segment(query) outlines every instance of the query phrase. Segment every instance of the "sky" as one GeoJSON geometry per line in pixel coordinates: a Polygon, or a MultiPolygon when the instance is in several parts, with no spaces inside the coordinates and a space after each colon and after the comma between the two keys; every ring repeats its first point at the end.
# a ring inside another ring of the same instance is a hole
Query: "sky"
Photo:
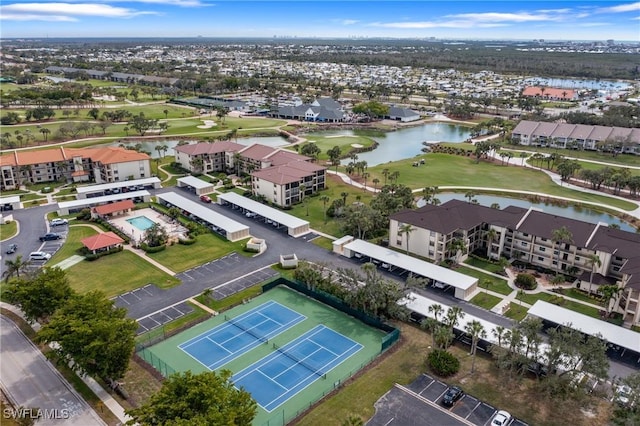
{"type": "Polygon", "coordinates": [[[205,0],[0,0],[0,36],[5,38],[112,37],[285,37],[349,38],[358,37],[463,39],[496,40],[609,40],[640,42],[640,3],[609,0],[579,0],[557,1],[502,0],[496,1],[468,0],[436,1],[431,0],[387,1],[287,0],[283,1],[205,0]]]}

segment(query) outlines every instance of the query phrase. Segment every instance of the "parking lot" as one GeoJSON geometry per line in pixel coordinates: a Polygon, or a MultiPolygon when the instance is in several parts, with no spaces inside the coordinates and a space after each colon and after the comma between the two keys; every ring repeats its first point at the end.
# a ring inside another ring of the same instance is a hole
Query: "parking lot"
{"type": "MultiPolygon", "coordinates": [[[[51,233],[55,233],[60,235],[60,239],[41,242],[41,247],[36,251],[40,251],[48,253],[52,256],[58,251],[65,242],[68,232],[68,225],[60,225],[62,226],[51,227],[51,233]]],[[[28,268],[32,270],[38,269],[45,265],[47,261],[43,260],[30,260],[28,268]]],[[[18,252],[12,255],[22,254],[24,260],[29,260],[29,253],[20,253],[20,246],[18,246],[18,252]]]]}
{"type": "MultiPolygon", "coordinates": [[[[450,408],[443,407],[440,400],[449,386],[433,377],[423,374],[405,388],[401,386],[396,386],[376,402],[376,415],[366,424],[371,426],[384,425],[401,425],[408,424],[429,426],[446,425],[469,425],[488,426],[498,409],[472,396],[466,394],[450,408]]],[[[509,425],[514,426],[526,426],[527,424],[515,418],[509,425]]]]}
{"type": "Polygon", "coordinates": [[[228,255],[183,272],[176,275],[183,283],[187,283],[191,281],[205,282],[213,280],[217,273],[223,270],[227,270],[232,269],[241,262],[242,258],[240,255],[234,252],[228,255]]]}
{"type": "Polygon", "coordinates": [[[163,310],[152,315],[137,320],[139,326],[137,332],[139,334],[152,330],[164,324],[179,318],[193,311],[193,308],[186,302],[182,302],[177,305],[166,308],[163,310]]]}

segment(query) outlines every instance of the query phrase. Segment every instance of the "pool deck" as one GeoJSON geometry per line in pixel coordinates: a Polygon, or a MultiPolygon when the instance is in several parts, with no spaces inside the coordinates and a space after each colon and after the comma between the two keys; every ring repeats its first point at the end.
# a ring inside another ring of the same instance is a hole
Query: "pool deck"
{"type": "Polygon", "coordinates": [[[170,237],[184,238],[188,230],[178,223],[156,211],[148,208],[128,212],[127,214],[110,219],[111,223],[120,230],[131,237],[132,243],[137,244],[139,243],[144,235],[144,231],[142,231],[131,224],[127,220],[140,216],[144,216],[156,223],[157,223],[164,227],[170,237]]]}

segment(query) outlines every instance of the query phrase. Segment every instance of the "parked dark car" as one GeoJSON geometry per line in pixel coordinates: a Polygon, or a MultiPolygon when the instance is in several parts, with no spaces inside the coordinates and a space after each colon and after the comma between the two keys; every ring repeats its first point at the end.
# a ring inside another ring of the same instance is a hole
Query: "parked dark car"
{"type": "Polygon", "coordinates": [[[18,247],[17,244],[11,244],[7,247],[6,254],[12,254],[16,252],[18,247]]]}
{"type": "Polygon", "coordinates": [[[48,233],[38,239],[43,242],[44,241],[48,241],[57,240],[61,238],[61,237],[59,234],[55,233],[48,233]]]}
{"type": "Polygon", "coordinates": [[[442,399],[443,405],[450,407],[454,405],[456,401],[458,401],[465,393],[458,387],[454,386],[449,388],[444,395],[442,399]]]}

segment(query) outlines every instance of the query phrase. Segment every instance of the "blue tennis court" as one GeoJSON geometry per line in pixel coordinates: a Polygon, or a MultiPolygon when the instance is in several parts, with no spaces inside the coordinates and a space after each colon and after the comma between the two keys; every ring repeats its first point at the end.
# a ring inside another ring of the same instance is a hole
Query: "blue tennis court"
{"type": "Polygon", "coordinates": [[[214,370],[256,347],[292,327],[305,319],[306,317],[274,301],[269,301],[243,314],[213,328],[177,346],[209,369],[214,370]]]}
{"type": "Polygon", "coordinates": [[[262,408],[269,412],[275,409],[315,381],[322,378],[326,378],[326,373],[343,362],[361,349],[362,345],[339,333],[323,325],[319,325],[281,348],[274,347],[275,351],[247,368],[234,375],[231,379],[238,388],[244,387],[262,408]]]}

